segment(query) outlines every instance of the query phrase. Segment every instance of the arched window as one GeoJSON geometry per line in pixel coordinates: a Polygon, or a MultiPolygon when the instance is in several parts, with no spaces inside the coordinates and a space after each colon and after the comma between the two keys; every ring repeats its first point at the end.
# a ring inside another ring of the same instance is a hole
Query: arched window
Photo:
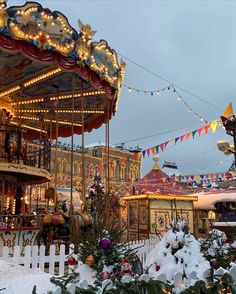
{"type": "Polygon", "coordinates": [[[67,161],[64,159],[62,162],[62,172],[65,173],[67,172],[67,161]]]}
{"type": "Polygon", "coordinates": [[[60,172],[61,170],[61,160],[59,159],[57,159],[55,168],[55,172],[57,169],[57,172],[60,172]]]}
{"type": "Polygon", "coordinates": [[[76,174],[77,174],[79,170],[78,169],[78,163],[79,162],[75,161],[73,163],[73,173],[76,174]]]}

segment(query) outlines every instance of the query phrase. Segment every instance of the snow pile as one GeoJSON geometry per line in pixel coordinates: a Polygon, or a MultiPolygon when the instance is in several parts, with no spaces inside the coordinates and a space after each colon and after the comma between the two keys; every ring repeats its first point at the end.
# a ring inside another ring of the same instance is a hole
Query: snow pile
{"type": "Polygon", "coordinates": [[[79,274],[79,281],[75,282],[75,284],[79,286],[79,283],[85,280],[86,280],[88,285],[93,286],[95,285],[95,281],[97,280],[96,276],[97,272],[91,267],[86,264],[85,264],[81,262],[81,263],[78,264],[78,268],[74,272],[79,274]]]}
{"type": "Polygon", "coordinates": [[[54,291],[57,287],[49,281],[52,276],[37,269],[31,270],[33,269],[26,269],[22,266],[18,266],[12,263],[0,260],[0,289],[6,288],[0,292],[3,294],[31,294],[34,286],[36,285],[37,294],[45,294],[49,291],[54,291]]]}
{"type": "Polygon", "coordinates": [[[184,278],[188,278],[190,273],[194,271],[197,273],[197,279],[203,279],[203,275],[206,270],[210,268],[209,262],[205,259],[200,251],[200,244],[192,235],[187,232],[187,226],[186,222],[182,221],[173,222],[169,231],[164,234],[162,239],[149,254],[147,257],[146,265],[147,269],[149,267],[149,276],[155,279],[161,274],[165,274],[169,281],[173,282],[174,275],[178,272],[182,274],[184,278]]]}

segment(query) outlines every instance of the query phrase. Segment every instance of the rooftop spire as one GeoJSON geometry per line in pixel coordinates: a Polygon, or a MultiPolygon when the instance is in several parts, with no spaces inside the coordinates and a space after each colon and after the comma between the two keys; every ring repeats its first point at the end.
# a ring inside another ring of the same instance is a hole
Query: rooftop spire
{"type": "Polygon", "coordinates": [[[158,164],[159,156],[158,155],[154,155],[153,158],[154,164],[152,170],[160,170],[160,168],[158,164]]]}

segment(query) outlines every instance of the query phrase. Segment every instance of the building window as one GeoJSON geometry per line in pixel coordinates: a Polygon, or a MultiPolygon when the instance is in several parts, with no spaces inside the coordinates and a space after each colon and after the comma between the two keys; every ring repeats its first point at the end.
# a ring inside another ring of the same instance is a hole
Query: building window
{"type": "Polygon", "coordinates": [[[78,173],[78,163],[79,162],[75,161],[73,163],[73,173],[76,174],[78,173]]]}
{"type": "Polygon", "coordinates": [[[67,162],[68,161],[64,160],[62,162],[62,172],[65,173],[67,172],[67,162]]]}

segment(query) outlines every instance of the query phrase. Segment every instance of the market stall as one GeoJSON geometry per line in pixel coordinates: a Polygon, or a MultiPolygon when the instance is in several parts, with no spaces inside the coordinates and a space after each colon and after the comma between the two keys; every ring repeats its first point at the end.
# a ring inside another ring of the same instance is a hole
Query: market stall
{"type": "Polygon", "coordinates": [[[180,184],[169,177],[161,170],[157,162],[157,158],[154,158],[155,163],[151,171],[145,176],[139,180],[131,187],[129,194],[121,199],[126,202],[127,212],[127,226],[128,230],[127,234],[129,240],[146,239],[148,238],[150,234],[160,234],[168,230],[168,226],[173,219],[182,219],[188,222],[190,232],[194,233],[194,229],[193,222],[194,224],[193,209],[193,202],[198,200],[196,196],[188,195],[188,190],[181,188],[180,184]]]}
{"type": "Polygon", "coordinates": [[[208,230],[213,226],[227,233],[229,237],[233,233],[235,233],[236,225],[236,188],[229,188],[225,189],[214,190],[206,192],[197,193],[193,194],[198,197],[198,201],[194,202],[195,214],[195,231],[197,236],[201,236],[207,234],[208,230]]]}

